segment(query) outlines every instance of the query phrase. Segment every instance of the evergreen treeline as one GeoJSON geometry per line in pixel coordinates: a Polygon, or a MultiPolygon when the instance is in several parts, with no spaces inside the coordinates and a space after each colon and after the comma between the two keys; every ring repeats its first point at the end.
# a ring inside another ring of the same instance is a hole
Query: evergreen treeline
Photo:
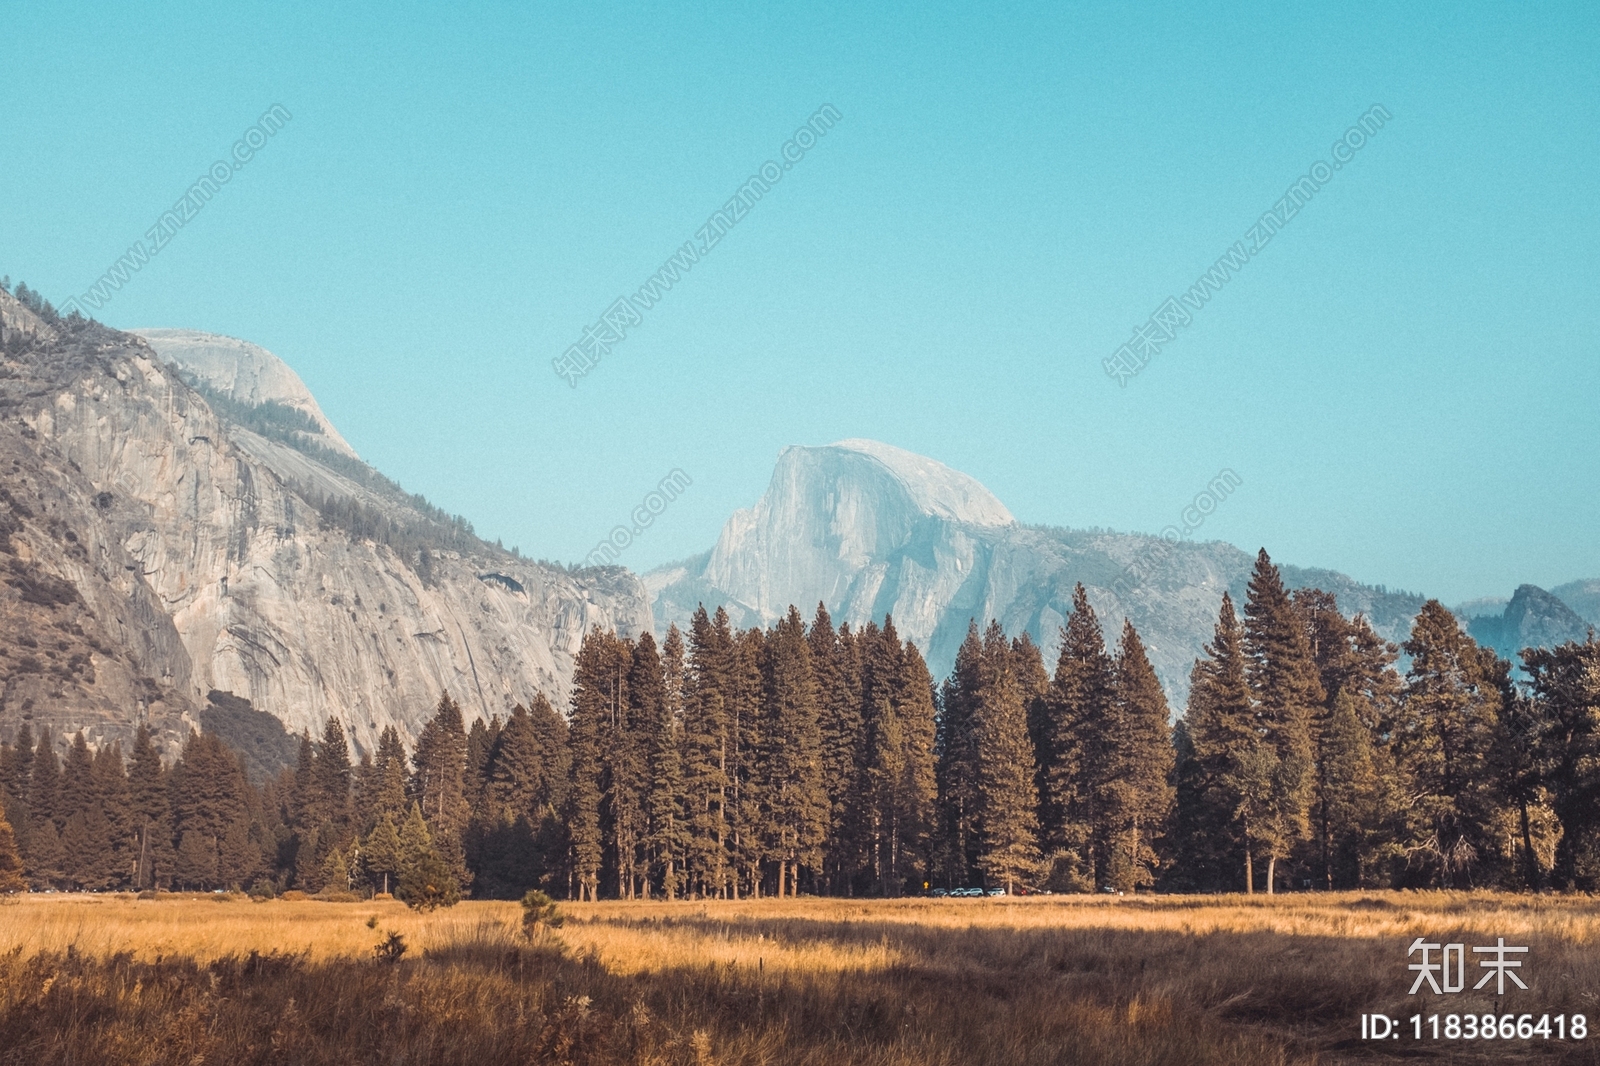
{"type": "Polygon", "coordinates": [[[1175,726],[1137,630],[1127,622],[1111,647],[1080,585],[1052,674],[1031,639],[971,625],[949,678],[936,690],[918,649],[885,624],[835,628],[821,605],[808,627],[794,608],[772,629],[733,630],[725,612],[696,611],[686,636],[673,627],[662,644],[595,630],[583,639],[566,718],[544,701],[469,727],[446,695],[408,755],[393,728],[354,766],[340,723],[303,738],[296,768],[255,785],[237,756],[212,735],[193,735],[169,768],[141,729],[127,758],[116,744],[93,754],[80,734],[61,760],[50,737],[23,729],[0,753],[0,892],[23,876],[33,887],[390,891],[419,905],[447,904],[464,894],[511,899],[533,886],[573,898],[730,898],[806,893],[884,897],[964,885],[1052,891],[1215,891],[1405,887],[1593,888],[1600,873],[1600,641],[1523,651],[1524,682],[1434,600],[1424,605],[1404,646],[1385,643],[1362,617],[1346,619],[1329,593],[1288,589],[1262,551],[1241,612],[1224,596],[1213,638],[1194,667],[1187,710],[1175,726]]]}

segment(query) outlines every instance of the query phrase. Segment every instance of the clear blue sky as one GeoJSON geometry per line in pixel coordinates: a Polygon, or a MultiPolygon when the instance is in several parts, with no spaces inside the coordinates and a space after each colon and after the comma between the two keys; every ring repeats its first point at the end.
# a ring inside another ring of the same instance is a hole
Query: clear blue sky
{"type": "Polygon", "coordinates": [[[1600,406],[1599,7],[1591,3],[1446,7],[1408,12],[1345,2],[1316,6],[852,5],[639,4],[572,11],[573,5],[167,5],[5,4],[0,51],[0,269],[59,301],[84,289],[273,103],[294,117],[102,311],[109,325],[203,328],[260,342],[295,366],[352,444],[380,469],[531,555],[578,560],[675,466],[695,484],[621,560],[639,569],[710,547],[728,513],[757,499],[783,445],[869,436],[932,456],[982,479],[1023,521],[1157,531],[1223,466],[1245,481],[1200,534],[1453,600],[1600,574],[1600,406]],[[549,361],[621,293],[634,291],[824,101],[845,117],[576,390],[553,375],[549,361]],[[1374,103],[1395,116],[1125,390],[1106,377],[1101,363],[1155,307],[1198,276],[1374,103]]]}

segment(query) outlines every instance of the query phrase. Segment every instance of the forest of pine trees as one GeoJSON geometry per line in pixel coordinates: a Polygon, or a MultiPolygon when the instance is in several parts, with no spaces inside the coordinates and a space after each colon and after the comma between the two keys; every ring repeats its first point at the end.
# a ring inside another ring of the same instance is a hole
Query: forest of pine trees
{"type": "Polygon", "coordinates": [[[1592,889],[1600,878],[1600,641],[1522,652],[1522,679],[1430,600],[1398,648],[1316,588],[1290,591],[1262,551],[1241,610],[1224,595],[1212,639],[1193,666],[1188,704],[1175,723],[1138,631],[1126,621],[1111,645],[1082,585],[1077,588],[1052,672],[1029,636],[971,624],[949,677],[937,689],[920,653],[892,624],[835,627],[821,604],[808,624],[794,607],[771,629],[734,630],[722,609],[656,641],[594,630],[584,638],[565,715],[540,697],[506,717],[470,722],[445,694],[409,751],[392,727],[356,761],[341,723],[302,736],[296,767],[254,782],[238,754],[210,734],[191,734],[176,758],[165,762],[142,727],[128,751],[21,729],[0,748],[0,889],[247,889],[255,893],[391,893],[418,906],[447,905],[462,897],[515,898],[534,887],[571,899],[729,899],[806,894],[879,897],[974,885],[1011,891],[1265,891],[1421,886],[1592,889]]]}

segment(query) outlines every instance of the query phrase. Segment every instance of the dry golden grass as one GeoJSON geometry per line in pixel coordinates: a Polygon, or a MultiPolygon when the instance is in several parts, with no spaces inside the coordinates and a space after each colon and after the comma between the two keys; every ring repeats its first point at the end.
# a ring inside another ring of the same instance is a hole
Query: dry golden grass
{"type": "Polygon", "coordinates": [[[1600,1042],[1361,1043],[1360,1013],[1477,1012],[1586,1013],[1600,1024],[1600,906],[1593,899],[1450,893],[1354,893],[1265,897],[1057,897],[1016,899],[564,904],[567,925],[538,945],[521,939],[515,904],[470,903],[422,916],[397,903],[253,902],[243,899],[31,896],[0,906],[0,1063],[524,1063],[867,1063],[900,1066],[967,1063],[1261,1063],[1375,1061],[1393,1055],[1439,1062],[1600,1062],[1600,1042]],[[1503,997],[1471,992],[1429,1002],[1407,996],[1406,946],[1418,935],[1444,942],[1527,944],[1528,990],[1503,997]],[[372,949],[390,930],[403,934],[412,950],[397,967],[376,962],[372,949]]]}

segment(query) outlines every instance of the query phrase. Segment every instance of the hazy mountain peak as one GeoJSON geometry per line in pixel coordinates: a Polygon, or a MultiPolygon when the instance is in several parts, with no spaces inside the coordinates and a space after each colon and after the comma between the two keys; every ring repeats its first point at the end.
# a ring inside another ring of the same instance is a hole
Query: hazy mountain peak
{"type": "MultiPolygon", "coordinates": [[[[917,643],[937,677],[949,670],[969,621],[999,620],[1011,633],[1029,632],[1052,664],[1076,583],[1082,582],[1113,641],[1125,616],[1135,622],[1173,703],[1181,707],[1191,664],[1212,634],[1221,595],[1228,589],[1242,602],[1255,556],[1220,542],[1169,544],[1158,537],[1024,526],[977,480],[927,458],[875,441],[851,439],[820,447],[793,446],[782,450],[767,490],[756,504],[729,517],[713,551],[657,569],[643,579],[653,596],[656,626],[686,625],[698,605],[726,607],[735,625],[771,625],[794,603],[808,616],[820,599],[835,620],[858,626],[891,612],[900,635],[917,643]]],[[[1311,583],[1337,594],[1344,611],[1365,611],[1385,638],[1403,637],[1422,599],[1363,586],[1341,574],[1284,567],[1291,588],[1311,583]]]]}
{"type": "Polygon", "coordinates": [[[1557,597],[1587,622],[1600,627],[1600,579],[1589,579],[1570,582],[1551,589],[1551,593],[1557,597]]]}
{"type": "Polygon", "coordinates": [[[853,438],[836,442],[828,447],[865,455],[883,465],[900,483],[922,512],[930,516],[981,526],[1001,526],[1013,524],[1016,520],[1005,506],[984,486],[974,478],[934,460],[885,443],[866,439],[853,438]]]}
{"type": "Polygon", "coordinates": [[[144,339],[164,360],[173,364],[192,379],[238,403],[254,406],[273,403],[301,411],[320,427],[323,445],[350,458],[360,458],[325,415],[314,397],[299,375],[276,355],[261,346],[232,337],[187,329],[146,328],[128,331],[144,339]]]}
{"type": "Polygon", "coordinates": [[[1518,587],[1500,615],[1478,616],[1469,622],[1468,631],[1478,643],[1494,647],[1499,655],[1516,663],[1519,650],[1530,647],[1553,647],[1567,641],[1582,641],[1588,632],[1589,625],[1562,600],[1550,592],[1529,583],[1518,587]]]}

